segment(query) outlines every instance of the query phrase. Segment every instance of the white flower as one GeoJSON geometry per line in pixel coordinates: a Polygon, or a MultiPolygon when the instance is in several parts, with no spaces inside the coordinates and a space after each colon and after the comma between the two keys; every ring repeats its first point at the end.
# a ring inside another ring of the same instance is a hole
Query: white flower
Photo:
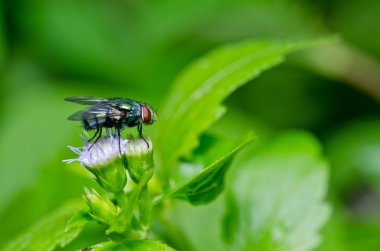
{"type": "Polygon", "coordinates": [[[149,138],[145,139],[145,140],[141,138],[136,138],[138,139],[133,139],[128,143],[124,149],[123,147],[123,152],[126,156],[135,155],[139,155],[144,154],[151,153],[153,149],[152,148],[152,143],[150,139],[149,138]]]}
{"type": "Polygon", "coordinates": [[[85,146],[77,147],[68,146],[71,150],[79,155],[77,159],[71,159],[63,160],[63,162],[70,163],[78,161],[83,165],[89,168],[99,166],[103,166],[108,164],[118,157],[121,158],[120,150],[123,154],[128,144],[128,140],[120,138],[120,146],[119,143],[119,137],[114,137],[111,135],[104,137],[100,138],[96,143],[88,142],[82,135],[81,137],[85,146]]]}
{"type": "Polygon", "coordinates": [[[139,183],[142,178],[146,179],[146,182],[152,177],[153,173],[154,164],[153,159],[153,147],[152,143],[150,139],[145,140],[141,138],[131,139],[127,145],[124,151],[126,157],[126,161],[124,162],[125,166],[129,172],[130,176],[135,183],[139,183]]]}

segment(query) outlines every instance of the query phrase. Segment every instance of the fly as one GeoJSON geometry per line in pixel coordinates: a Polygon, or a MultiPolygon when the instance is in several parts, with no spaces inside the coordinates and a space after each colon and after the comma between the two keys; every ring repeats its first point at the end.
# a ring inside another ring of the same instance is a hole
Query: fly
{"type": "Polygon", "coordinates": [[[149,147],[148,143],[144,138],[142,134],[142,126],[152,124],[157,118],[155,111],[147,104],[136,101],[131,99],[118,97],[114,98],[81,97],[80,97],[69,97],[64,100],[83,105],[88,105],[88,107],[69,116],[68,119],[75,121],[82,121],[83,127],[86,131],[91,130],[95,130],[94,136],[88,141],[90,142],[95,139],[93,145],[102,137],[102,128],[110,128],[116,130],[119,138],[119,150],[121,154],[120,143],[120,132],[125,127],[137,127],[139,136],[144,140],[149,147]]]}

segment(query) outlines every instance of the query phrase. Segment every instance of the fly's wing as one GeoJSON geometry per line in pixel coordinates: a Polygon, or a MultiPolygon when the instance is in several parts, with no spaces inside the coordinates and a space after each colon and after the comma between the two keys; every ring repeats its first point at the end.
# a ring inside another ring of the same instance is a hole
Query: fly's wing
{"type": "Polygon", "coordinates": [[[109,99],[105,98],[91,97],[80,96],[76,96],[74,97],[70,97],[63,99],[66,101],[75,103],[85,105],[94,105],[96,104],[109,102],[109,99]]]}
{"type": "Polygon", "coordinates": [[[101,104],[94,105],[87,108],[83,110],[77,112],[68,117],[69,120],[78,121],[88,120],[101,119],[108,117],[117,119],[121,117],[123,114],[123,112],[109,105],[100,103],[101,104]]]}

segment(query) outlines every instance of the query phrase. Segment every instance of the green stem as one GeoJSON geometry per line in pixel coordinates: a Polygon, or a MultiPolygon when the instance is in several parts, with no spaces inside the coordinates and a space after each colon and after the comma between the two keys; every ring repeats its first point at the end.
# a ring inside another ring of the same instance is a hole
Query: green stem
{"type": "Polygon", "coordinates": [[[140,222],[142,224],[143,228],[145,231],[149,229],[151,220],[152,202],[153,201],[149,200],[148,191],[148,187],[146,184],[141,191],[140,196],[139,204],[140,222]]]}
{"type": "Polygon", "coordinates": [[[123,192],[119,192],[114,194],[116,202],[116,205],[122,208],[124,208],[127,202],[127,197],[125,193],[123,192]]]}
{"type": "Polygon", "coordinates": [[[137,205],[138,200],[140,197],[140,195],[144,189],[144,187],[147,191],[147,184],[151,177],[152,176],[151,173],[145,173],[142,177],[137,185],[133,191],[131,195],[130,201],[129,201],[133,208],[137,205]]]}
{"type": "Polygon", "coordinates": [[[124,193],[122,194],[115,194],[115,198],[122,208],[122,211],[119,215],[118,221],[124,222],[123,226],[117,226],[115,230],[111,226],[110,232],[114,231],[122,234],[134,239],[140,237],[145,234],[149,227],[150,221],[151,202],[148,196],[147,184],[152,176],[152,174],[148,172],[142,176],[137,185],[127,198],[124,193]],[[136,229],[136,224],[132,224],[134,218],[133,218],[137,208],[139,209],[138,229],[136,229]]]}

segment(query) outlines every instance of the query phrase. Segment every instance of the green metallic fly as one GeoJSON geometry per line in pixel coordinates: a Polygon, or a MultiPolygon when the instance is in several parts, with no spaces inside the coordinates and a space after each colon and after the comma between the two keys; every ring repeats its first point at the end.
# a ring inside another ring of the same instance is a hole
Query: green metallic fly
{"type": "Polygon", "coordinates": [[[108,128],[115,129],[119,137],[119,150],[120,148],[120,132],[125,127],[137,127],[138,132],[140,137],[142,137],[149,147],[147,142],[142,135],[142,124],[151,125],[157,118],[155,111],[148,105],[131,99],[118,97],[114,98],[81,97],[69,97],[64,100],[71,102],[84,105],[90,105],[85,109],[77,112],[68,117],[69,120],[78,121],[82,121],[83,127],[86,131],[91,130],[96,130],[94,136],[88,141],[90,142],[95,138],[94,145],[102,135],[102,128],[108,128]]]}

